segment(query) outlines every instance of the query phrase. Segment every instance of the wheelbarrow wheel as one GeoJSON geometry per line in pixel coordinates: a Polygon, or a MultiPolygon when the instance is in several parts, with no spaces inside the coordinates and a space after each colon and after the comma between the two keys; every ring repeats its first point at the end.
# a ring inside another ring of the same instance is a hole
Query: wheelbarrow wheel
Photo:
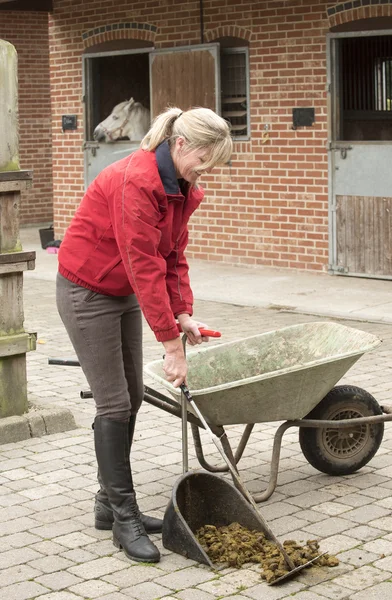
{"type": "MultiPolygon", "coordinates": [[[[310,428],[300,427],[299,432],[299,440],[302,451],[308,462],[318,470],[330,475],[346,475],[354,473],[368,463],[376,453],[383,439],[384,427],[383,422],[372,425],[359,425],[343,429],[331,428],[310,428]]],[[[382,410],[375,398],[365,390],[355,386],[335,386],[305,418],[325,420],[343,420],[383,414],[382,410]]]]}

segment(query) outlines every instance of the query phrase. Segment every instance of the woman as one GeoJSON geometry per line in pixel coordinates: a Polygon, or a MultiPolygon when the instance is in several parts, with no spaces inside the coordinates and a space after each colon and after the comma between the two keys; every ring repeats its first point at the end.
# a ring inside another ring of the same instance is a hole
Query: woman
{"type": "Polygon", "coordinates": [[[140,513],[136,501],[129,458],[137,413],[143,400],[141,311],[158,340],[163,344],[165,357],[163,367],[167,379],[176,387],[186,380],[187,367],[176,319],[192,345],[203,342],[196,320],[191,319],[193,299],[184,252],[188,241],[187,222],[205,195],[196,182],[202,173],[209,173],[215,165],[226,163],[231,156],[232,142],[228,124],[211,110],[198,107],[184,112],[177,108],[171,108],[157,117],[138,151],[104,169],[89,187],[66,233],[59,252],[59,272],[57,278],[57,306],[92,392],[96,405],[94,437],[100,487],[95,504],[95,526],[99,529],[113,529],[113,543],[131,559],[146,562],[158,562],[160,557],[159,551],[146,534],[161,531],[163,521],[140,513]]]}

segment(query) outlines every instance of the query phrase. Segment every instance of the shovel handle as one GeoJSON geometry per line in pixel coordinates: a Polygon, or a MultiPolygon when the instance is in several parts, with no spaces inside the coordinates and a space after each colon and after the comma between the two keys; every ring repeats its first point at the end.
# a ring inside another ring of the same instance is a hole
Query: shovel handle
{"type": "MultiPolygon", "coordinates": [[[[209,337],[220,338],[221,336],[221,332],[214,330],[203,328],[199,328],[199,331],[202,336],[209,337]]],[[[177,327],[180,334],[182,331],[181,325],[177,322],[177,327]]]]}

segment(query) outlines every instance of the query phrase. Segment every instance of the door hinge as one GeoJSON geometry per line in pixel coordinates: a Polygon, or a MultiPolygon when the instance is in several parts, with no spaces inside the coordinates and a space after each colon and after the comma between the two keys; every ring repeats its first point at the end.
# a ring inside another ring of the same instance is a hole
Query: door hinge
{"type": "Polygon", "coordinates": [[[328,270],[331,271],[338,273],[347,273],[349,272],[349,268],[345,266],[337,265],[333,264],[329,264],[328,266],[328,270]]]}

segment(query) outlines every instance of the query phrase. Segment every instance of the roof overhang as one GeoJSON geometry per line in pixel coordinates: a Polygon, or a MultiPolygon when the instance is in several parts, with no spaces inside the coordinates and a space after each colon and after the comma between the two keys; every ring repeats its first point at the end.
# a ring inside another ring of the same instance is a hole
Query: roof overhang
{"type": "Polygon", "coordinates": [[[0,0],[0,10],[15,11],[44,11],[49,12],[53,10],[53,0],[0,0]]]}

